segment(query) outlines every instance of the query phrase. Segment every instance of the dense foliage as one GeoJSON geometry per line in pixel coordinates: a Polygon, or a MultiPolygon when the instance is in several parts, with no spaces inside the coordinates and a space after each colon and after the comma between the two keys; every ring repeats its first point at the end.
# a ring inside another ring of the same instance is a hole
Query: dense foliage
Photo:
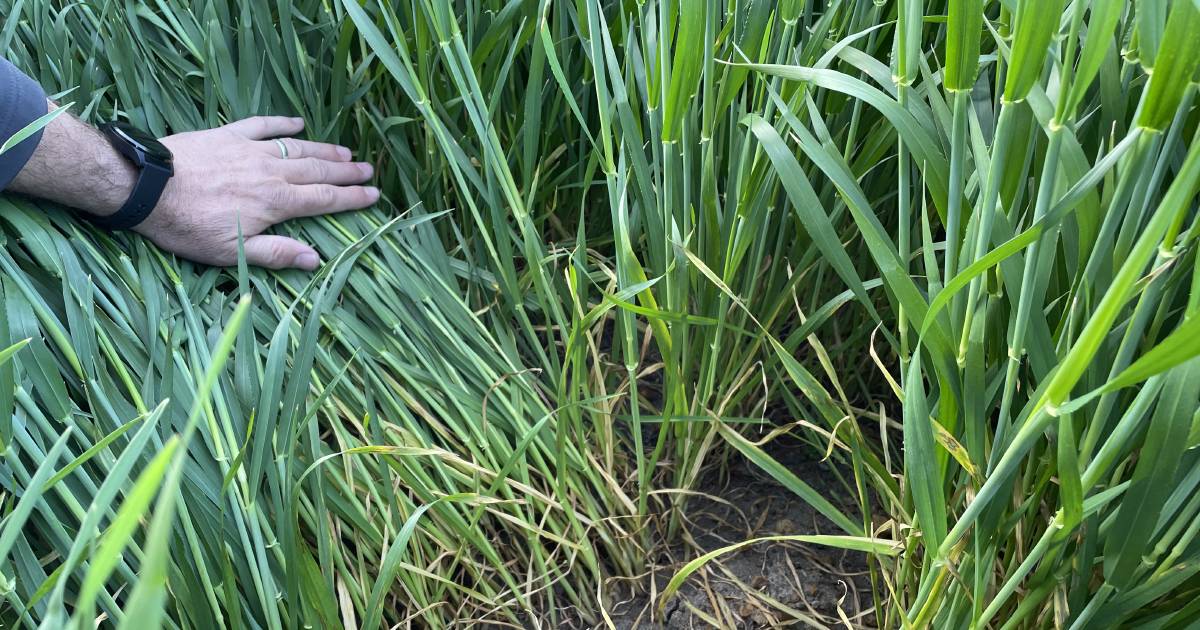
{"type": "MultiPolygon", "coordinates": [[[[279,226],[316,246],[328,262],[318,274],[208,268],[173,259],[131,234],[102,234],[57,207],[0,197],[0,441],[3,445],[0,571],[6,582],[0,624],[53,627],[320,627],[605,621],[607,606],[629,589],[644,591],[655,549],[676,537],[701,471],[734,457],[749,459],[827,517],[836,529],[807,542],[868,551],[879,627],[1184,627],[1200,618],[1200,275],[1197,252],[1200,161],[1194,81],[1200,61],[1200,8],[1194,0],[722,0],[410,0],[159,0],[149,3],[0,0],[0,51],[92,121],[121,117],[161,135],[268,112],[304,115],[313,138],[348,143],[374,163],[386,198],[376,209],[279,226]],[[785,433],[801,438],[847,478],[844,496],[824,496],[768,455],[763,442],[785,433]]],[[[654,595],[662,602],[698,563],[654,595]]]]}

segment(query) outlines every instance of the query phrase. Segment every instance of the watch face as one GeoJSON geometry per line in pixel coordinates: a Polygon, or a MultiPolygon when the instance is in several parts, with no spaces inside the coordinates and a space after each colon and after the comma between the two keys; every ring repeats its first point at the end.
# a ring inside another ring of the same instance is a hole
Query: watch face
{"type": "Polygon", "coordinates": [[[121,122],[111,123],[111,129],[144,153],[149,158],[162,163],[170,163],[172,159],[172,153],[168,148],[151,135],[131,125],[121,122]]]}

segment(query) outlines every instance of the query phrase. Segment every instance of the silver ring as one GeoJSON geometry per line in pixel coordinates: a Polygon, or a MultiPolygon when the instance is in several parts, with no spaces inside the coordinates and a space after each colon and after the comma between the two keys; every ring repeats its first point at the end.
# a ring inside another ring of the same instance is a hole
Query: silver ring
{"type": "Polygon", "coordinates": [[[286,145],[283,140],[279,139],[275,139],[274,141],[278,146],[280,150],[282,159],[289,159],[289,154],[288,149],[286,145]]]}

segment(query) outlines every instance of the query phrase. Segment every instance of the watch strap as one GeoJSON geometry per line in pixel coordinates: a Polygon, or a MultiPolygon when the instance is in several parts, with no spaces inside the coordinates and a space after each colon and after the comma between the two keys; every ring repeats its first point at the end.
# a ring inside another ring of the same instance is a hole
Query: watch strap
{"type": "Polygon", "coordinates": [[[156,206],[171,176],[171,172],[152,163],[146,163],[140,170],[132,192],[125,204],[114,214],[106,216],[89,216],[90,221],[99,227],[110,230],[125,230],[135,227],[145,220],[156,206]]]}

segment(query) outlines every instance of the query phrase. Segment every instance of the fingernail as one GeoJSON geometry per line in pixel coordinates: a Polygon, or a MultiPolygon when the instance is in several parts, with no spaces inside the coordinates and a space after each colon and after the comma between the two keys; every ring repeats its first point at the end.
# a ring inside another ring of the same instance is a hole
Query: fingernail
{"type": "Polygon", "coordinates": [[[304,123],[304,119],[300,117],[292,117],[292,122],[298,125],[303,125],[304,123]]]}
{"type": "Polygon", "coordinates": [[[304,252],[297,255],[293,262],[294,266],[309,271],[316,269],[320,262],[318,255],[314,252],[304,252]]]}
{"type": "Polygon", "coordinates": [[[366,177],[370,177],[373,173],[373,167],[368,163],[360,163],[359,166],[360,172],[366,177]]]}
{"type": "Polygon", "coordinates": [[[339,146],[337,149],[337,153],[342,160],[347,161],[351,159],[352,155],[351,151],[347,147],[343,147],[339,146]]]}
{"type": "Polygon", "coordinates": [[[380,190],[375,187],[367,187],[367,193],[369,197],[372,201],[378,200],[380,196],[380,190]]]}

